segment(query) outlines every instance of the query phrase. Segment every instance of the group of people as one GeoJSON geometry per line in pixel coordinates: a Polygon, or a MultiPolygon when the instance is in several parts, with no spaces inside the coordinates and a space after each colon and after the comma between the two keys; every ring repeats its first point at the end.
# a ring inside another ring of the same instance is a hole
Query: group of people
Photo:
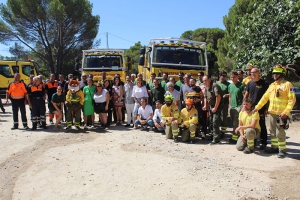
{"type": "Polygon", "coordinates": [[[227,82],[227,74],[224,70],[219,72],[219,80],[214,82],[209,75],[199,72],[197,80],[187,73],[179,72],[177,82],[173,76],[169,77],[165,71],[162,75],[162,80],[156,78],[156,74],[152,72],[150,80],[146,82],[141,74],[134,74],[126,76],[126,83],[121,81],[120,77],[117,73],[112,81],[108,80],[104,71],[100,80],[95,83],[92,75],[82,74],[80,82],[69,73],[67,82],[61,74],[57,82],[53,73],[45,83],[40,76],[32,76],[31,81],[27,86],[20,81],[20,75],[15,73],[15,79],[8,87],[6,101],[10,99],[12,103],[14,122],[13,129],[18,129],[18,108],[21,112],[23,126],[28,129],[25,111],[25,106],[27,102],[31,110],[32,130],[38,129],[36,127],[46,128],[46,112],[45,101],[47,97],[49,113],[49,123],[54,124],[53,119],[56,118],[54,129],[61,129],[59,125],[64,117],[67,125],[66,129],[70,129],[73,124],[79,130],[83,119],[83,128],[88,130],[88,126],[94,129],[95,113],[99,115],[99,120],[102,128],[108,128],[113,121],[112,116],[117,125],[121,125],[125,119],[125,110],[127,114],[127,122],[123,125],[129,128],[161,132],[169,139],[173,139],[177,143],[181,134],[181,141],[194,143],[197,135],[203,139],[212,138],[211,145],[219,144],[227,129],[227,118],[229,113],[232,122],[233,132],[229,142],[236,144],[236,148],[247,154],[254,152],[255,140],[260,138],[261,143],[259,149],[265,149],[266,153],[277,153],[280,158],[285,157],[286,153],[285,130],[289,115],[296,101],[293,85],[284,79],[286,68],[280,65],[275,65],[272,70],[274,81],[270,86],[265,80],[261,79],[258,67],[249,63],[245,69],[248,77],[244,78],[242,70],[230,73],[231,82],[227,82]],[[266,113],[270,113],[270,120],[271,148],[267,149],[267,131],[265,121],[266,113]]]}

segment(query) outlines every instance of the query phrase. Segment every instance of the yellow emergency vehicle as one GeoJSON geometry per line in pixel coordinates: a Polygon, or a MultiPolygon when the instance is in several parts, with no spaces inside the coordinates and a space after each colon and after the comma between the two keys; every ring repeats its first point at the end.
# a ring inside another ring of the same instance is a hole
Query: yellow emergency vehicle
{"type": "Polygon", "coordinates": [[[14,77],[15,73],[19,73],[21,77],[21,81],[22,79],[26,85],[30,82],[30,75],[34,75],[36,76],[38,75],[37,68],[34,62],[32,61],[27,61],[9,60],[0,60],[0,87],[1,93],[4,93],[7,89],[9,83],[13,81],[14,81],[14,77]]]}
{"type": "Polygon", "coordinates": [[[115,74],[120,74],[121,79],[124,83],[125,81],[126,75],[126,71],[131,69],[131,63],[126,64],[126,62],[124,56],[124,50],[118,49],[92,49],[88,50],[83,50],[82,62],[82,66],[80,70],[82,74],[92,74],[94,77],[94,81],[97,81],[102,80],[102,72],[106,72],[107,76],[106,75],[107,79],[112,80],[115,76],[115,74]]]}
{"type": "Polygon", "coordinates": [[[177,78],[179,72],[190,73],[195,79],[200,71],[203,71],[205,75],[208,70],[208,62],[205,42],[194,41],[180,38],[158,38],[154,39],[151,39],[147,48],[140,49],[140,55],[138,68],[138,72],[142,74],[145,80],[148,81],[152,72],[156,73],[157,78],[161,79],[164,72],[168,72],[169,76],[173,76],[177,78]]]}

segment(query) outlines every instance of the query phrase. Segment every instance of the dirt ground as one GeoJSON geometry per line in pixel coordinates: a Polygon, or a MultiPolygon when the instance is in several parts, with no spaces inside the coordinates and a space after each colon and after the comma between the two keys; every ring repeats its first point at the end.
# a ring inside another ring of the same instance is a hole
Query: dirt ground
{"type": "MultiPolygon", "coordinates": [[[[113,126],[106,131],[96,129],[85,131],[52,131],[53,126],[49,126],[47,130],[28,131],[22,130],[9,130],[12,126],[12,120],[11,105],[6,105],[6,114],[0,113],[0,139],[1,143],[0,166],[0,199],[81,199],[194,199],[300,199],[299,181],[300,169],[300,141],[299,132],[300,122],[293,122],[287,133],[288,137],[287,141],[288,153],[286,159],[280,159],[275,155],[268,155],[257,149],[250,156],[236,150],[234,145],[226,144],[230,134],[229,132],[220,145],[210,146],[208,141],[197,140],[196,144],[175,143],[159,133],[128,129],[121,126],[113,126]]],[[[30,128],[32,123],[28,120],[30,128]]],[[[27,114],[29,120],[29,110],[27,114]]]]}

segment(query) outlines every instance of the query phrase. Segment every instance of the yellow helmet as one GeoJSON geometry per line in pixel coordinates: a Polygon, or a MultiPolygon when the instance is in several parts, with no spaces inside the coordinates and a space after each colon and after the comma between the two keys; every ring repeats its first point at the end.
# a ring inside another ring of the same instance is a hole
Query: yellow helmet
{"type": "Polygon", "coordinates": [[[165,102],[168,102],[173,101],[173,96],[171,94],[167,94],[164,96],[165,102]]]}
{"type": "Polygon", "coordinates": [[[245,71],[252,70],[254,67],[253,63],[250,62],[246,65],[245,70],[245,71]]]}
{"type": "Polygon", "coordinates": [[[273,69],[272,74],[281,74],[286,75],[287,71],[285,67],[284,67],[280,64],[278,64],[274,66],[273,69]]]}

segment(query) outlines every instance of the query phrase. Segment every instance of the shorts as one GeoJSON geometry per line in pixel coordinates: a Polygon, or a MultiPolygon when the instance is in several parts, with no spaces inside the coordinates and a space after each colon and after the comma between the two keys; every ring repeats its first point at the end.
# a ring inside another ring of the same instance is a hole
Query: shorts
{"type": "Polygon", "coordinates": [[[103,113],[108,113],[108,110],[105,110],[106,102],[101,102],[103,103],[95,103],[94,108],[96,114],[103,113]]]}

